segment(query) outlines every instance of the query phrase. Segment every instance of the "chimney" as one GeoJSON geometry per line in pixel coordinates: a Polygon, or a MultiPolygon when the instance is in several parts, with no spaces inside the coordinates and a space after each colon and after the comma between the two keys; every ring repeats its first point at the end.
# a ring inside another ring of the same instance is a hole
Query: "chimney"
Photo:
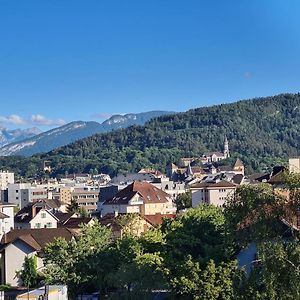
{"type": "Polygon", "coordinates": [[[34,205],[32,205],[32,217],[33,219],[36,215],[36,206],[34,205]]]}

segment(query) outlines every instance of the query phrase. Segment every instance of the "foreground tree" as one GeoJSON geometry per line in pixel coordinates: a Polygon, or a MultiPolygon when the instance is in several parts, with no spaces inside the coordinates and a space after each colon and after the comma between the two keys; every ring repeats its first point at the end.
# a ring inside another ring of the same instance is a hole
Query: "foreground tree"
{"type": "Polygon", "coordinates": [[[111,232],[108,228],[100,226],[100,225],[97,221],[92,225],[84,225],[81,229],[80,235],[76,238],[68,242],[61,238],[56,239],[55,241],[47,246],[45,250],[45,262],[46,268],[44,272],[48,283],[60,283],[67,284],[70,294],[72,300],[78,292],[89,291],[101,290],[103,287],[103,279],[108,271],[105,268],[105,260],[107,253],[107,251],[112,242],[111,236],[111,232]]]}
{"type": "Polygon", "coordinates": [[[266,242],[259,245],[259,249],[257,262],[249,278],[237,288],[238,299],[263,299],[267,300],[288,299],[300,299],[300,288],[299,284],[300,276],[300,245],[299,238],[295,237],[288,242],[279,239],[271,242],[266,242]]]}
{"type": "Polygon", "coordinates": [[[25,257],[22,270],[19,271],[17,275],[22,281],[23,286],[28,287],[35,287],[38,283],[41,278],[40,277],[38,274],[37,267],[37,257],[34,255],[30,257],[28,256],[25,257]]]}

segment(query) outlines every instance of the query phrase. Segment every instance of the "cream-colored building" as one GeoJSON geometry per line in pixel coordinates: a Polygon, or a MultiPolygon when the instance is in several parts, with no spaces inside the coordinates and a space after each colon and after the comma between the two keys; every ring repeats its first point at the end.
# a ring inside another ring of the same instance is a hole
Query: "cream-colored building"
{"type": "Polygon", "coordinates": [[[0,171],[0,190],[4,190],[7,189],[8,184],[13,184],[14,182],[14,173],[6,171],[0,171]]]}
{"type": "Polygon", "coordinates": [[[208,183],[207,182],[197,183],[191,186],[190,189],[192,193],[192,207],[195,207],[200,204],[208,204],[218,206],[223,206],[226,201],[228,196],[234,193],[237,187],[237,185],[227,181],[223,181],[208,183]]]}
{"type": "Polygon", "coordinates": [[[298,173],[299,175],[300,171],[300,157],[292,157],[294,158],[289,158],[289,172],[292,173],[298,173]]]}
{"type": "Polygon", "coordinates": [[[163,214],[172,214],[176,212],[176,208],[174,204],[170,195],[151,184],[147,182],[140,182],[136,181],[131,184],[117,193],[114,197],[105,201],[102,206],[101,213],[103,216],[110,213],[119,213],[123,214],[128,213],[138,213],[142,215],[153,215],[158,213],[163,214]]]}

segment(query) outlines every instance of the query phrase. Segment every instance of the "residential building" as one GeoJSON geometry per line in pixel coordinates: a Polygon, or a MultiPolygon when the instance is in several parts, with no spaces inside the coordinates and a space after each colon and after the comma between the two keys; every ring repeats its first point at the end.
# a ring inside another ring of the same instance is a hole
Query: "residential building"
{"type": "Polygon", "coordinates": [[[226,201],[227,197],[233,194],[237,187],[237,185],[227,181],[223,180],[216,182],[206,182],[196,183],[190,187],[192,194],[192,207],[195,207],[200,204],[209,204],[217,206],[223,206],[226,201]]]}
{"type": "Polygon", "coordinates": [[[90,187],[85,187],[87,188],[75,188],[72,192],[72,199],[74,199],[77,203],[79,207],[83,207],[89,213],[91,213],[97,210],[97,205],[99,197],[99,189],[94,189],[90,187]]]}
{"type": "Polygon", "coordinates": [[[16,205],[8,203],[5,203],[1,202],[0,205],[0,240],[2,236],[2,235],[8,232],[13,229],[14,229],[14,209],[16,206],[16,205]]]}
{"type": "Polygon", "coordinates": [[[163,178],[158,178],[151,182],[151,184],[170,195],[173,199],[176,199],[178,195],[186,192],[187,191],[185,185],[185,183],[181,182],[174,182],[165,177],[161,177],[163,178]]]}
{"type": "Polygon", "coordinates": [[[23,208],[16,214],[14,219],[15,223],[15,228],[20,229],[29,229],[52,228],[57,228],[58,219],[53,213],[49,207],[44,203],[32,203],[27,206],[23,208]]]}
{"type": "Polygon", "coordinates": [[[176,208],[172,200],[172,197],[165,192],[159,189],[153,185],[147,182],[140,182],[136,181],[120,191],[113,197],[105,201],[103,204],[101,213],[103,216],[109,213],[138,213],[141,215],[152,215],[158,213],[165,214],[176,213],[176,208]]]}
{"type": "Polygon", "coordinates": [[[61,237],[69,241],[77,234],[70,229],[64,228],[53,228],[49,229],[15,229],[7,233],[2,237],[0,245],[1,261],[1,284],[9,284],[13,286],[18,286],[22,285],[21,280],[16,276],[16,272],[22,269],[25,257],[30,257],[34,255],[37,257],[37,268],[42,271],[43,265],[42,254],[45,247],[48,243],[53,242],[56,237],[61,237]]]}
{"type": "Polygon", "coordinates": [[[7,188],[8,190],[8,202],[11,203],[18,205],[20,209],[21,209],[29,204],[30,200],[30,192],[31,184],[29,183],[11,183],[13,184],[8,184],[7,188]]]}
{"type": "Polygon", "coordinates": [[[6,171],[0,171],[0,201],[5,202],[3,201],[7,201],[7,196],[5,193],[6,189],[7,191],[8,184],[13,184],[14,182],[14,173],[6,171]]]}

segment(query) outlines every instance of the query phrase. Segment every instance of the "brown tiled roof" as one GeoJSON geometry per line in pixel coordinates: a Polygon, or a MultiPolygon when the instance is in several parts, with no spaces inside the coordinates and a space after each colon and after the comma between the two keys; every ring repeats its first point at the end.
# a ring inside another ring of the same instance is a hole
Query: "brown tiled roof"
{"type": "Polygon", "coordinates": [[[76,235],[76,233],[70,229],[64,228],[43,228],[41,229],[16,229],[12,230],[3,236],[1,240],[1,245],[2,247],[17,240],[21,240],[27,244],[34,249],[38,251],[44,248],[48,243],[53,242],[55,238],[60,237],[64,238],[68,241],[72,239],[72,237],[76,235]]]}
{"type": "MultiPolygon", "coordinates": [[[[15,215],[14,220],[15,223],[28,223],[32,220],[33,216],[32,215],[32,211],[34,204],[35,203],[31,203],[29,204],[23,208],[15,215]]],[[[38,213],[42,208],[42,206],[36,206],[36,213],[38,213]]]]}
{"type": "Polygon", "coordinates": [[[145,215],[142,217],[150,223],[150,224],[155,225],[161,225],[163,223],[163,219],[174,219],[176,216],[176,214],[157,214],[153,215],[145,215]]]}
{"type": "Polygon", "coordinates": [[[139,194],[143,199],[144,203],[164,203],[168,202],[169,195],[163,191],[157,188],[151,184],[147,182],[142,182],[134,181],[133,183],[129,185],[125,188],[118,192],[114,197],[109,199],[104,202],[104,205],[121,204],[128,204],[131,199],[137,194],[139,194]]]}
{"type": "Polygon", "coordinates": [[[203,169],[201,167],[197,166],[192,166],[191,168],[193,173],[204,173],[203,169]]]}
{"type": "Polygon", "coordinates": [[[273,184],[277,184],[284,183],[286,180],[285,174],[285,170],[281,170],[283,171],[280,171],[273,176],[268,180],[268,183],[273,184]]]}
{"type": "Polygon", "coordinates": [[[193,189],[194,188],[227,188],[236,188],[236,184],[223,180],[215,183],[214,182],[212,183],[208,182],[196,183],[190,187],[193,189]]]}
{"type": "Polygon", "coordinates": [[[69,228],[79,228],[81,224],[82,225],[87,224],[92,220],[92,218],[86,217],[82,217],[76,218],[77,217],[73,218],[69,218],[63,225],[64,227],[69,228]]]}
{"type": "Polygon", "coordinates": [[[242,180],[243,181],[244,176],[241,174],[236,174],[235,177],[234,175],[232,179],[233,183],[234,183],[238,185],[241,184],[242,180]]]}
{"type": "Polygon", "coordinates": [[[74,216],[75,213],[73,212],[64,213],[59,211],[55,213],[54,212],[54,216],[57,218],[58,218],[59,221],[58,222],[63,224],[64,223],[69,220],[72,216],[74,216]]]}
{"type": "Polygon", "coordinates": [[[115,215],[110,213],[111,214],[107,214],[99,219],[99,223],[103,226],[109,227],[110,228],[114,231],[116,231],[121,230],[121,226],[118,221],[116,216],[115,215]]]}
{"type": "Polygon", "coordinates": [[[63,204],[62,203],[60,200],[56,199],[46,199],[45,202],[49,207],[56,209],[61,208],[59,207],[63,204]]]}

